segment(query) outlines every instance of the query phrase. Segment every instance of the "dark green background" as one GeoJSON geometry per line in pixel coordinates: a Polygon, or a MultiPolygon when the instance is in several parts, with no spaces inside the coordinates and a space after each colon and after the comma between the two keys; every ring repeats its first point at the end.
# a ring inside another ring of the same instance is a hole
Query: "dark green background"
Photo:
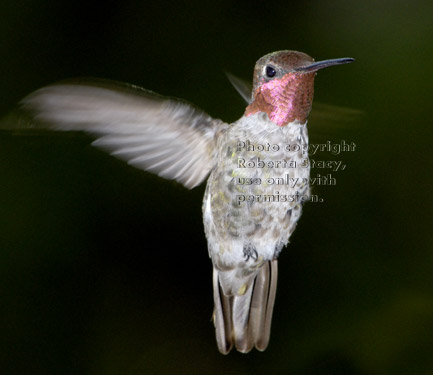
{"type": "MultiPolygon", "coordinates": [[[[219,355],[210,318],[212,311],[211,267],[201,220],[202,186],[190,192],[176,184],[134,169],[92,148],[88,137],[78,134],[45,134],[39,135],[2,131],[0,137],[0,366],[2,374],[276,374],[433,374],[433,360],[432,127],[433,7],[432,1],[214,1],[72,1],[2,0],[0,7],[0,111],[5,116],[22,97],[41,86],[67,77],[92,76],[135,83],[164,95],[186,98],[216,117],[232,122],[243,114],[244,104],[225,78],[224,69],[250,80],[255,60],[269,52],[286,48],[304,51],[318,59],[354,56],[356,63],[320,71],[316,80],[316,101],[360,109],[365,113],[358,121],[332,131],[329,139],[355,141],[357,150],[332,158],[347,163],[347,170],[337,173],[337,186],[316,188],[326,201],[321,204],[309,203],[288,248],[281,253],[279,282],[270,346],[262,353],[219,355]]],[[[319,142],[311,133],[310,142],[319,142]]]]}

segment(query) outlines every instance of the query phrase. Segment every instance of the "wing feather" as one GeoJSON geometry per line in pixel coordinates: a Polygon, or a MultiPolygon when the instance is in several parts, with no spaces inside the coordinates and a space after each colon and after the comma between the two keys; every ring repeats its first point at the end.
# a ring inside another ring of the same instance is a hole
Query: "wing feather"
{"type": "Polygon", "coordinates": [[[97,80],[70,80],[42,88],[25,98],[21,103],[23,109],[31,112],[37,124],[42,124],[53,130],[68,131],[84,131],[97,137],[92,144],[135,167],[155,173],[164,178],[176,180],[190,189],[200,184],[207,176],[216,163],[216,137],[228,126],[220,120],[214,119],[202,111],[185,102],[175,99],[168,99],[138,87],[109,81],[97,80]]]}

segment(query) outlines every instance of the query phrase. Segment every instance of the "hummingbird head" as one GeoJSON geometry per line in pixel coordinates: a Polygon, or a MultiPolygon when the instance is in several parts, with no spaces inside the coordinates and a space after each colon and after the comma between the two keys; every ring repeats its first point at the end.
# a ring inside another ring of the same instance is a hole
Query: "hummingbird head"
{"type": "Polygon", "coordinates": [[[257,61],[254,71],[252,98],[251,104],[246,108],[245,115],[247,116],[259,112],[267,113],[270,120],[279,126],[285,126],[293,122],[301,124],[305,124],[307,120],[312,104],[314,89],[314,79],[317,71],[322,68],[334,65],[349,63],[355,60],[351,58],[344,58],[315,62],[313,58],[304,53],[296,51],[278,51],[264,56],[257,61]]]}

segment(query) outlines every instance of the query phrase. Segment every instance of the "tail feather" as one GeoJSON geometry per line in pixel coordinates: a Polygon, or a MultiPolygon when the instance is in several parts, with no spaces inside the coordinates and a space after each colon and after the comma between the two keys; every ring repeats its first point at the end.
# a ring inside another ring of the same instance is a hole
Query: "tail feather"
{"type": "Polygon", "coordinates": [[[257,329],[255,337],[255,345],[258,350],[264,351],[269,343],[271,326],[273,311],[275,301],[277,282],[278,271],[278,267],[277,260],[273,260],[263,267],[268,266],[267,272],[269,273],[269,276],[264,276],[265,280],[264,285],[265,292],[266,294],[262,306],[266,303],[266,307],[264,312],[262,311],[260,315],[261,318],[260,321],[259,329],[257,329]]]}
{"type": "Polygon", "coordinates": [[[251,300],[253,289],[251,284],[246,291],[244,295],[239,296],[239,295],[232,297],[232,312],[233,330],[234,342],[237,350],[241,352],[245,353],[249,352],[252,348],[254,343],[249,340],[248,328],[250,316],[250,312],[251,300]]]}
{"type": "Polygon", "coordinates": [[[227,354],[234,345],[238,351],[246,353],[250,351],[254,346],[261,351],[265,350],[269,342],[271,323],[276,291],[277,279],[277,260],[267,262],[261,267],[252,283],[248,287],[245,294],[228,296],[224,294],[220,282],[218,270],[214,269],[213,281],[214,289],[214,301],[215,305],[214,316],[214,322],[216,330],[216,336],[218,347],[221,353],[227,354]]]}
{"type": "Polygon", "coordinates": [[[228,354],[232,348],[233,344],[232,333],[231,305],[230,297],[224,295],[221,288],[219,284],[218,275],[218,271],[214,269],[213,276],[214,302],[214,312],[213,319],[216,330],[216,338],[219,351],[223,354],[228,354]],[[230,317],[225,319],[224,317],[230,317]]]}
{"type": "Polygon", "coordinates": [[[265,327],[265,320],[267,304],[267,300],[269,288],[269,269],[268,264],[265,264],[257,276],[255,281],[253,298],[252,298],[250,311],[249,332],[250,340],[253,341],[262,342],[263,330],[264,325],[265,327]]]}

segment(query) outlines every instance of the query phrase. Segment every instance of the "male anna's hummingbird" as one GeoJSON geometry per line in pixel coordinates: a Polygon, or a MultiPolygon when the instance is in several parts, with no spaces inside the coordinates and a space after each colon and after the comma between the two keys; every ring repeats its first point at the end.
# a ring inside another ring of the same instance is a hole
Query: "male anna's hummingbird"
{"type": "Polygon", "coordinates": [[[85,131],[97,137],[93,144],[134,166],[177,181],[190,189],[202,183],[210,173],[203,203],[203,214],[209,254],[213,262],[214,321],[218,347],[221,353],[227,354],[234,345],[240,352],[249,352],[254,346],[262,351],[268,346],[277,279],[277,258],[282,248],[287,244],[301,214],[303,201],[309,198],[309,179],[310,169],[307,156],[303,151],[308,144],[307,119],[312,105],[314,80],[317,71],[325,67],[352,62],[352,57],[316,62],[308,55],[295,51],[278,51],[260,58],[255,65],[252,95],[244,114],[238,121],[228,124],[216,119],[182,101],[165,98],[138,87],[105,81],[67,81],[42,88],[25,98],[21,105],[33,113],[35,119],[56,130],[71,131],[85,131]],[[289,147],[296,144],[302,147],[289,147]]]}

